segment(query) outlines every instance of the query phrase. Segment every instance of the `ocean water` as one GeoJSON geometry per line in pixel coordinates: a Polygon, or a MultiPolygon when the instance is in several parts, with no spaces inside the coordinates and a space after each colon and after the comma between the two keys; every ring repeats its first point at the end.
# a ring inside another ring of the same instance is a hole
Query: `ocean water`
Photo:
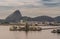
{"type": "MultiPolygon", "coordinates": [[[[11,26],[0,26],[0,39],[60,39],[60,34],[55,33],[51,33],[52,29],[50,30],[51,29],[47,30],[37,31],[27,31],[29,32],[21,31],[9,31],[9,27],[11,26]]],[[[55,26],[50,26],[46,27],[48,26],[43,26],[43,28],[53,27],[55,26]]],[[[41,25],[41,27],[42,27],[42,26],[41,25]]],[[[57,26],[56,25],[56,27],[57,27],[57,26]]]]}

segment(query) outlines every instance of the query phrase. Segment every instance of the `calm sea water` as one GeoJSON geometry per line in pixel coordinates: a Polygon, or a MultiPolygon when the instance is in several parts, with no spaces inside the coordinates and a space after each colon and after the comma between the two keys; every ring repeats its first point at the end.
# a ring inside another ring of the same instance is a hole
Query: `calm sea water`
{"type": "MultiPolygon", "coordinates": [[[[52,30],[48,30],[36,31],[31,31],[27,32],[21,31],[9,31],[9,27],[11,26],[0,26],[0,39],[60,39],[60,34],[55,33],[51,33],[52,30]]],[[[46,25],[45,29],[47,27],[46,25]]],[[[44,27],[43,26],[43,28],[44,28],[44,27]]]]}

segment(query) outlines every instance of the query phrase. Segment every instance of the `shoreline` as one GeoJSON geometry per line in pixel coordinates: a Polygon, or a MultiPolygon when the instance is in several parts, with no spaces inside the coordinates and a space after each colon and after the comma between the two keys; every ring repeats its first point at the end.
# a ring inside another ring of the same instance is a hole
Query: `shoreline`
{"type": "MultiPolygon", "coordinates": [[[[16,26],[26,26],[24,24],[0,24],[0,25],[3,25],[3,26],[13,26],[13,25],[16,25],[16,26]]],[[[57,26],[57,25],[37,25],[37,26],[57,26]]],[[[36,25],[32,25],[32,26],[36,26],[36,25]]],[[[31,25],[30,26],[31,26],[31,25]]]]}

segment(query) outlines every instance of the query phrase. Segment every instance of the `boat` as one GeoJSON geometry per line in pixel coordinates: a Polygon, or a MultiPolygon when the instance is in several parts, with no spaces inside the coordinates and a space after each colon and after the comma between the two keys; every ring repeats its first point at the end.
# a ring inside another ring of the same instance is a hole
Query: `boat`
{"type": "Polygon", "coordinates": [[[57,33],[60,33],[60,29],[57,29],[57,33]]]}
{"type": "Polygon", "coordinates": [[[50,32],[55,33],[58,32],[56,31],[58,30],[54,30],[50,32]]]}
{"type": "Polygon", "coordinates": [[[40,27],[36,27],[34,26],[30,27],[27,22],[26,25],[24,27],[18,26],[14,26],[10,27],[10,29],[8,30],[13,31],[41,31],[43,29],[40,27]]]}
{"type": "Polygon", "coordinates": [[[13,26],[8,29],[11,31],[41,31],[43,29],[40,27],[31,27],[27,28],[19,26],[13,26]]]}
{"type": "Polygon", "coordinates": [[[11,26],[9,30],[12,31],[17,31],[17,26],[12,26],[12,28],[11,26]]]}
{"type": "Polygon", "coordinates": [[[57,30],[50,31],[53,33],[60,33],[60,29],[55,29],[57,30]]]}

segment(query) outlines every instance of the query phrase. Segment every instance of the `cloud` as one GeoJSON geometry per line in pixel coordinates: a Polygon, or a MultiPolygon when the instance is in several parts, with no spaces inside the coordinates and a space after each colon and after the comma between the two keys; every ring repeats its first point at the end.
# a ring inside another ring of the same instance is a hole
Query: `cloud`
{"type": "Polygon", "coordinates": [[[0,0],[0,6],[19,6],[28,7],[32,8],[32,5],[34,7],[38,7],[38,8],[42,6],[43,7],[44,6],[53,7],[60,6],[60,0],[0,0]]]}
{"type": "Polygon", "coordinates": [[[45,6],[53,7],[60,6],[60,1],[58,0],[42,0],[42,4],[45,6]]]}
{"type": "Polygon", "coordinates": [[[20,11],[21,11],[22,15],[25,15],[25,16],[40,16],[41,15],[57,16],[60,15],[60,0],[0,0],[0,14],[1,16],[0,17],[4,15],[4,18],[5,16],[13,12],[13,10],[20,9],[20,11]],[[1,15],[2,14],[2,15],[1,15]],[[5,14],[5,15],[4,14],[5,14]]]}
{"type": "Polygon", "coordinates": [[[44,15],[55,17],[55,16],[59,16],[60,14],[60,8],[22,8],[24,9],[20,9],[22,13],[22,15],[27,16],[34,17],[44,15]]]}
{"type": "Polygon", "coordinates": [[[5,18],[9,15],[11,14],[18,8],[23,16],[25,16],[34,17],[44,15],[50,16],[54,17],[52,16],[56,16],[60,15],[60,8],[59,7],[49,8],[42,7],[40,8],[29,8],[31,7],[27,8],[16,7],[12,6],[14,7],[10,6],[0,6],[0,18],[5,18]]]}
{"type": "Polygon", "coordinates": [[[22,5],[26,4],[24,5],[28,4],[32,4],[36,2],[38,0],[4,0],[2,1],[0,0],[0,4],[2,7],[2,5],[6,6],[4,5],[9,6],[15,6],[13,5],[18,6],[22,5]]]}

